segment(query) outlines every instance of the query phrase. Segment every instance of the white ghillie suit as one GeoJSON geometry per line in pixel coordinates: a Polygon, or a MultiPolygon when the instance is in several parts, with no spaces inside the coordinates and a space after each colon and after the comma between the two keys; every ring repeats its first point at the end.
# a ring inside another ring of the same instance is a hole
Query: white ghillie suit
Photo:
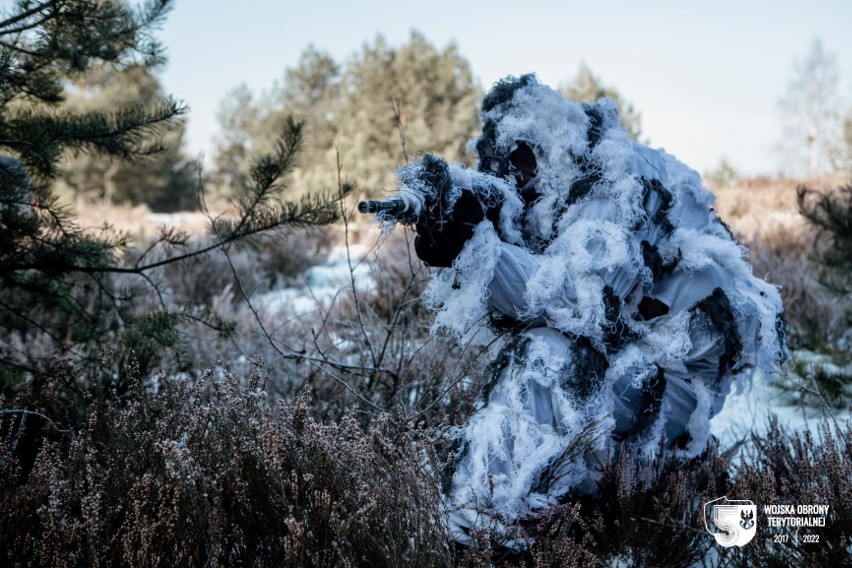
{"type": "MultiPolygon", "coordinates": [[[[689,459],[708,447],[710,419],[720,411],[735,379],[741,388],[759,367],[772,372],[785,356],[781,300],[775,287],[753,276],[743,249],[713,211],[714,196],[702,186],[699,175],[670,155],[632,142],[619,124],[617,110],[607,98],[591,106],[572,102],[529,75],[499,82],[483,102],[483,136],[470,144],[481,151],[489,145],[508,156],[522,142],[533,150],[537,171],[520,196],[513,183],[450,164],[454,201],[464,189],[477,194],[490,210],[451,264],[431,280],[425,299],[437,310],[436,326],[468,338],[490,318],[503,317],[526,325],[510,337],[494,364],[478,411],[456,431],[447,473],[447,504],[455,537],[465,543],[469,529],[488,527],[512,541],[514,521],[558,502],[571,492],[592,493],[601,468],[621,445],[639,457],[653,457],[663,441],[668,451],[689,459]]],[[[419,163],[401,171],[400,198],[409,199],[425,189],[417,183],[419,163]]]]}

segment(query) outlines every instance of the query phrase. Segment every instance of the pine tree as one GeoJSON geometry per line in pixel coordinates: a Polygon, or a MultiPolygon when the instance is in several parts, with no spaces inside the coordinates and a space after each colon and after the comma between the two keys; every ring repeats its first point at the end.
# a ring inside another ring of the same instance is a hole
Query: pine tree
{"type": "Polygon", "coordinates": [[[344,92],[348,93],[349,106],[341,114],[339,121],[341,145],[345,144],[344,169],[352,173],[370,189],[390,188],[395,180],[389,175],[410,156],[423,152],[440,155],[449,160],[465,161],[465,145],[479,127],[477,107],[481,94],[474,84],[469,65],[452,44],[442,49],[435,48],[421,33],[412,32],[408,42],[399,48],[390,47],[380,35],[372,45],[364,46],[361,53],[348,65],[344,79],[344,92]]]}
{"type": "Polygon", "coordinates": [[[72,111],[65,103],[65,86],[97,68],[111,66],[121,72],[162,62],[162,50],[152,34],[171,6],[170,0],[156,0],[138,11],[113,0],[22,0],[0,18],[0,284],[0,378],[7,386],[19,383],[22,377],[39,374],[57,357],[91,362],[103,346],[128,353],[154,349],[156,345],[174,346],[179,340],[177,327],[187,321],[202,321],[227,331],[227,325],[199,306],[169,306],[156,300],[162,292],[152,274],[161,267],[196,257],[270,230],[330,222],[338,216],[339,205],[336,195],[306,197],[297,203],[282,201],[282,178],[292,169],[304,141],[302,124],[286,120],[270,153],[257,156],[235,192],[234,216],[211,218],[211,240],[196,245],[180,232],[166,230],[141,254],[129,249],[130,236],[106,227],[96,232],[79,227],[70,211],[58,205],[55,189],[65,154],[75,151],[122,160],[143,160],[166,149],[163,135],[173,130],[186,108],[172,98],[162,98],[147,105],[127,104],[110,112],[94,109],[72,111]],[[140,309],[144,303],[153,303],[154,309],[140,309]]]}
{"type": "MultiPolygon", "coordinates": [[[[139,160],[121,160],[102,155],[77,151],[68,156],[63,168],[62,182],[67,185],[79,210],[92,202],[100,202],[107,206],[114,204],[140,205],[145,204],[155,211],[177,211],[197,208],[196,184],[196,166],[182,154],[181,144],[185,130],[183,122],[175,122],[162,136],[165,148],[155,155],[139,160]]],[[[93,110],[112,112],[134,105],[151,106],[162,100],[163,94],[156,68],[150,65],[133,64],[119,70],[110,64],[95,66],[66,88],[68,92],[65,108],[74,112],[89,112],[93,110]]]]}
{"type": "MultiPolygon", "coordinates": [[[[825,355],[822,361],[794,360],[798,374],[812,379],[822,402],[841,409],[852,401],[852,322],[852,183],[831,191],[819,191],[803,187],[797,189],[798,210],[818,232],[813,258],[818,267],[817,276],[826,291],[835,296],[833,317],[821,322],[822,343],[808,347],[825,355]]],[[[809,395],[814,391],[797,389],[799,397],[809,395]]]]}
{"type": "Polygon", "coordinates": [[[286,70],[283,82],[266,95],[255,98],[247,89],[237,89],[224,102],[219,117],[224,132],[216,159],[218,178],[225,184],[241,175],[233,157],[239,155],[254,155],[269,148],[275,132],[292,112],[305,120],[310,137],[306,145],[304,165],[294,172],[293,187],[334,187],[338,158],[343,170],[360,181],[371,196],[394,187],[396,168],[420,152],[440,154],[450,160],[466,161],[465,145],[478,129],[477,104],[481,95],[473,79],[469,64],[452,44],[438,50],[420,33],[412,32],[408,42],[397,48],[391,46],[380,36],[371,44],[366,45],[343,65],[339,65],[327,54],[312,46],[307,48],[296,66],[286,70]],[[231,126],[237,124],[244,135],[238,139],[231,134],[231,126]]]}
{"type": "Polygon", "coordinates": [[[246,85],[242,84],[228,93],[218,109],[217,118],[220,128],[220,134],[216,142],[215,161],[215,170],[213,176],[215,191],[211,198],[216,203],[222,203],[238,193],[240,187],[244,186],[249,181],[248,162],[254,145],[253,141],[258,136],[257,129],[260,122],[258,118],[259,111],[253,95],[246,85]]]}
{"type": "Polygon", "coordinates": [[[815,260],[822,266],[821,281],[828,289],[847,299],[852,292],[852,182],[844,186],[828,192],[821,192],[803,187],[798,188],[797,197],[799,211],[819,232],[822,244],[815,253],[815,260]]]}
{"type": "Polygon", "coordinates": [[[261,148],[269,146],[275,128],[279,128],[291,112],[304,120],[310,136],[306,142],[303,164],[294,171],[293,185],[297,187],[321,187],[333,184],[335,180],[331,175],[336,171],[340,138],[339,123],[346,111],[343,102],[342,67],[330,56],[310,44],[303,52],[296,66],[286,69],[283,82],[273,90],[265,104],[262,114],[265,119],[258,124],[268,121],[268,125],[257,133],[257,142],[261,148]]]}

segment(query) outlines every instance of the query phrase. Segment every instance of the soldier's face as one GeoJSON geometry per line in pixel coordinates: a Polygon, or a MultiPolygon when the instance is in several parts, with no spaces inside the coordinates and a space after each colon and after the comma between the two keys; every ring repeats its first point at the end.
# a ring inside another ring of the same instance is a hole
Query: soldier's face
{"type": "Polygon", "coordinates": [[[516,147],[509,156],[509,161],[511,166],[510,170],[514,177],[518,189],[523,189],[528,183],[532,179],[537,175],[537,164],[535,156],[530,146],[523,142],[518,142],[516,147]]]}

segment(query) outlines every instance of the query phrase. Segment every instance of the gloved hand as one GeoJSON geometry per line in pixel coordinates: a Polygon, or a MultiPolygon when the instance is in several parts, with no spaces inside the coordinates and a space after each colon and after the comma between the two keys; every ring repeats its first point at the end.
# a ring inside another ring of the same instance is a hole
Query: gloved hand
{"type": "Polygon", "coordinates": [[[453,208],[451,214],[443,219],[421,218],[416,225],[415,251],[419,258],[428,265],[438,267],[450,267],[466,243],[472,236],[475,228],[485,217],[485,213],[481,204],[471,191],[463,191],[453,208]]]}

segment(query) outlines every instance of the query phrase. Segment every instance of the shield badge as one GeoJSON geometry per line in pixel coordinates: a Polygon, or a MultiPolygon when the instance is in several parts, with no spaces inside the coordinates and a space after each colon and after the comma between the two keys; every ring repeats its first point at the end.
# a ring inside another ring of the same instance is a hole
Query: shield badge
{"type": "Polygon", "coordinates": [[[743,546],[752,540],[756,533],[756,506],[751,500],[730,500],[724,496],[708,502],[704,504],[704,515],[705,527],[709,533],[713,535],[718,544],[725,547],[738,546],[743,546]]]}

